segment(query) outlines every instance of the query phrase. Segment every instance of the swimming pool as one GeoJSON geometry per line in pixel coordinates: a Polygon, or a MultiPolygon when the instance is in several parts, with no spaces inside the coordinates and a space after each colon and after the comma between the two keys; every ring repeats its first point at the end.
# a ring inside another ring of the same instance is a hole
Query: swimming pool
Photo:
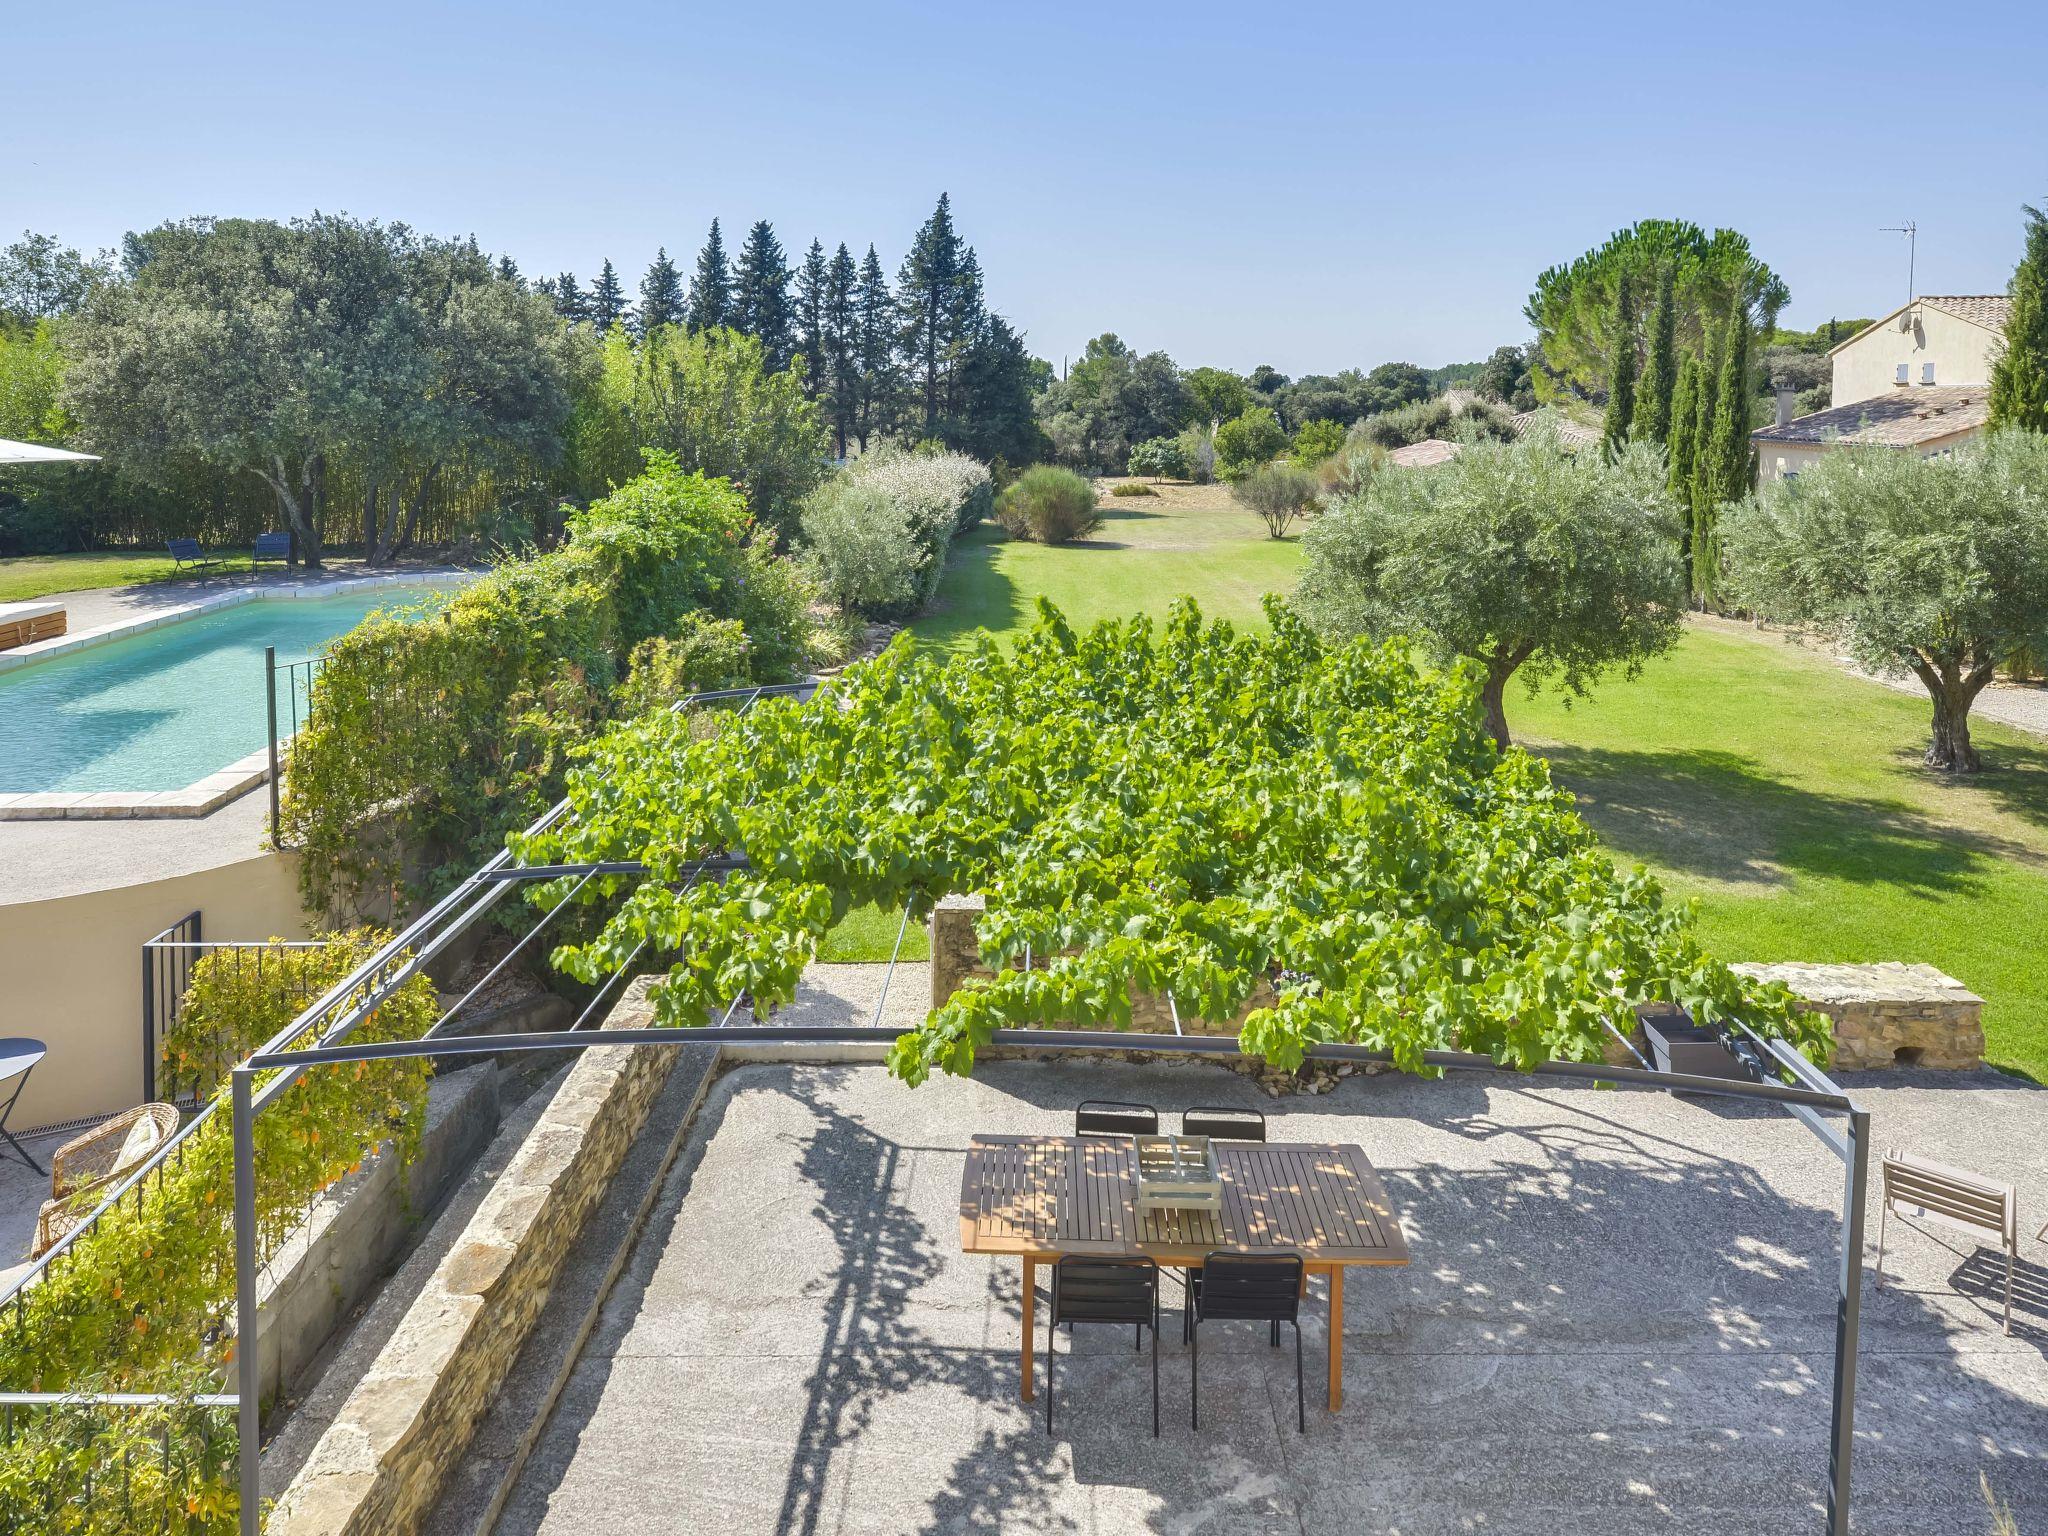
{"type": "MultiPolygon", "coordinates": [[[[263,597],[0,672],[0,793],[180,790],[266,747],[265,646],[275,646],[281,663],[316,651],[375,609],[414,608],[446,588],[380,584],[330,597],[263,597]]],[[[280,735],[291,729],[288,711],[280,718],[280,735]]]]}

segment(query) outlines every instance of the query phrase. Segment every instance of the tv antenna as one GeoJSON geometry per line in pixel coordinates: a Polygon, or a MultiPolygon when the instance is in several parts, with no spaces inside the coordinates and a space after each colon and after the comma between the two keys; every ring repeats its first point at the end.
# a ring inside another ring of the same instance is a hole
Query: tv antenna
{"type": "Polygon", "coordinates": [[[1909,252],[1908,305],[1912,303],[1915,297],[1915,275],[1917,236],[1917,222],[1908,218],[1899,226],[1889,226],[1881,227],[1880,232],[1894,232],[1903,234],[1908,238],[1909,252]]]}

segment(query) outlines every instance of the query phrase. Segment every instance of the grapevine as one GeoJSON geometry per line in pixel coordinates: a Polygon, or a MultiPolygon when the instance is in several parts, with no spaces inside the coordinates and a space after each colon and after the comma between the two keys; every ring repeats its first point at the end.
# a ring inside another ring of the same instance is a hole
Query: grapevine
{"type": "MultiPolygon", "coordinates": [[[[993,976],[971,981],[895,1044],[891,1068],[914,1085],[935,1069],[964,1074],[998,1027],[1129,1027],[1133,993],[1168,994],[1183,1017],[1232,1020],[1266,981],[1274,999],[1243,1019],[1242,1049],[1290,1068],[1317,1042],[1369,1044],[1418,1072],[1428,1049],[1472,1050],[1522,1070],[1551,1059],[1596,1060],[1639,1001],[1675,1000],[1709,1021],[1738,1015],[1824,1056],[1827,1036],[1781,987],[1740,979],[1701,948],[1689,920],[1642,870],[1618,871],[1539,758],[1495,748],[1483,727],[1470,674],[1422,671],[1399,646],[1326,648],[1279,602],[1269,601],[1270,633],[1243,634],[1181,602],[1161,627],[1143,618],[1103,623],[1078,636],[1051,605],[1009,654],[986,638],[950,660],[919,652],[906,636],[806,702],[765,702],[711,732],[685,716],[655,713],[612,729],[569,776],[573,818],[518,848],[532,862],[643,860],[648,877],[592,880],[578,899],[621,898],[596,936],[555,952],[564,972],[595,983],[640,951],[665,958],[651,999],[660,1023],[699,1024],[745,992],[761,1004],[787,1001],[824,935],[856,905],[910,905],[918,918],[951,891],[985,895],[979,942],[993,976]],[[715,854],[744,855],[746,868],[721,880],[688,878],[715,854]]],[[[566,881],[535,896],[546,905],[568,892],[566,881]]]]}

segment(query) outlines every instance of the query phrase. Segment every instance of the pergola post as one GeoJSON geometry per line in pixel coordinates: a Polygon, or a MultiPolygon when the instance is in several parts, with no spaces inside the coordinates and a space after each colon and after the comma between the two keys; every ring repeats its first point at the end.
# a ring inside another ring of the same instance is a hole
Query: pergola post
{"type": "Polygon", "coordinates": [[[1854,1430],[1854,1397],[1859,1340],[1869,1131],[1869,1113],[1857,1107],[1848,1113],[1841,1257],[1839,1274],[1826,1527],[1830,1536],[1848,1536],[1854,1430]]]}

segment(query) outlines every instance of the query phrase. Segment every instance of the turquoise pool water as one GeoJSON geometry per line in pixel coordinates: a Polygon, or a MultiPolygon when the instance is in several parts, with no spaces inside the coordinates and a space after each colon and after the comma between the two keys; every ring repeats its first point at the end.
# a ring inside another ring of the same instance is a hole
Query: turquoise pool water
{"type": "MultiPolygon", "coordinates": [[[[280,663],[309,655],[375,609],[416,605],[442,588],[381,586],[329,598],[262,598],[0,673],[0,792],[147,791],[181,789],[266,746],[265,646],[276,646],[280,663]]],[[[281,736],[291,728],[280,679],[281,736]]]]}

